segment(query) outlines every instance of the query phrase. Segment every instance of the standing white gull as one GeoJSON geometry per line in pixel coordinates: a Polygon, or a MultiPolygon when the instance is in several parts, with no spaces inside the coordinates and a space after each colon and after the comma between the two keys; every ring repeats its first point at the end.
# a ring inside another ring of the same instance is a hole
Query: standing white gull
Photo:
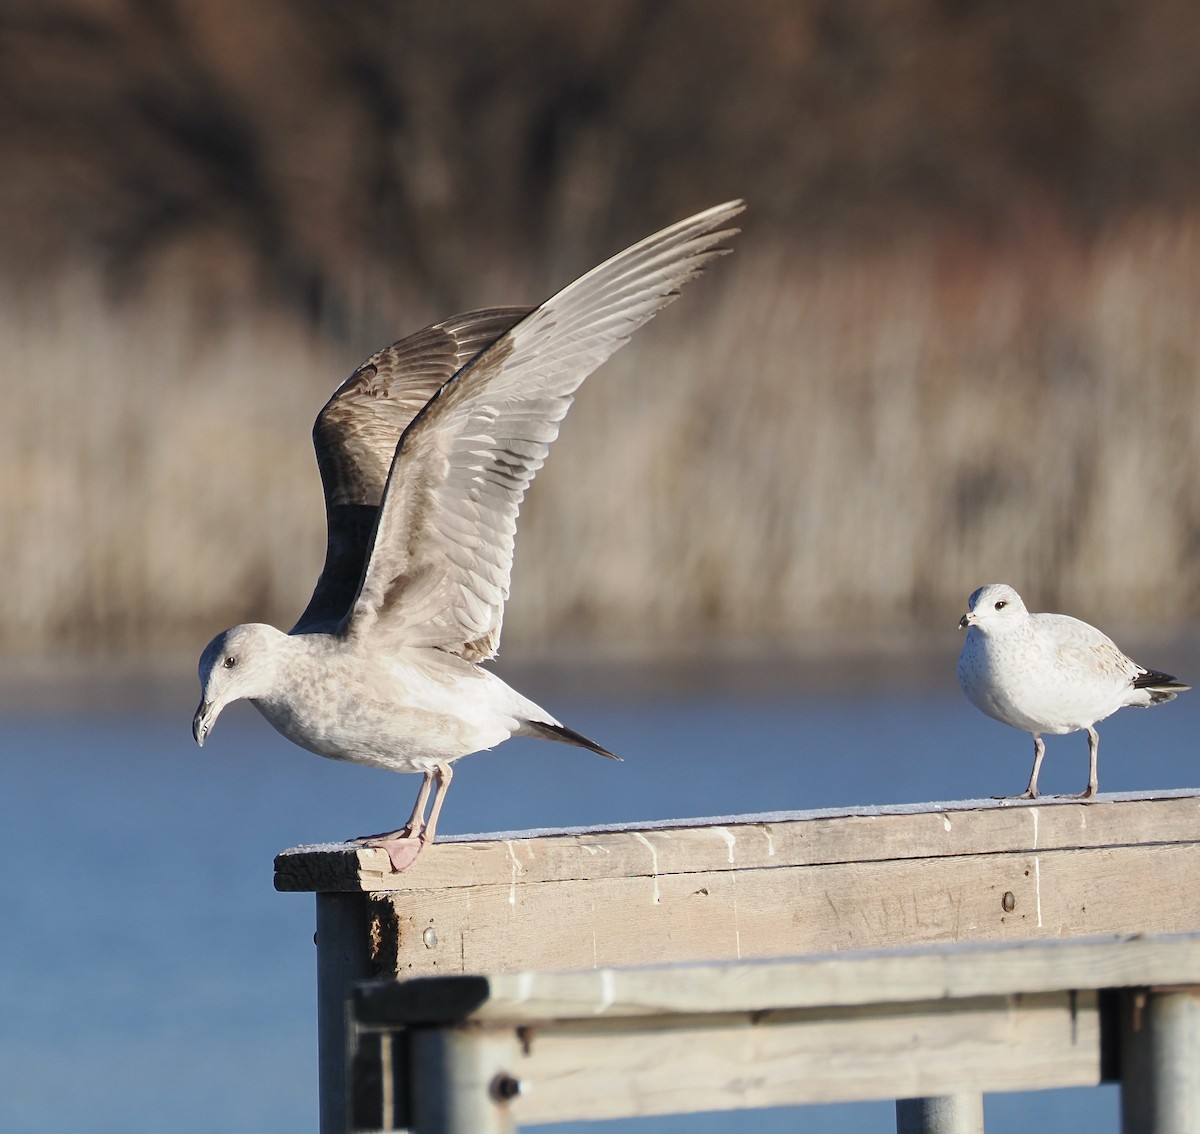
{"type": "Polygon", "coordinates": [[[1098,735],[1094,725],[1125,706],[1144,707],[1165,703],[1190,687],[1167,674],[1147,669],[1128,658],[1103,632],[1071,616],[1051,613],[1030,613],[1014,588],[1003,584],[989,584],[974,591],[959,625],[968,631],[958,662],[958,680],[968,699],[987,715],[1031,734],[1034,741],[1034,761],[1028,787],[1017,799],[1037,799],[1037,781],[1045,750],[1042,734],[1064,734],[1080,730],[1089,733],[1089,786],[1077,798],[1091,799],[1098,791],[1098,735]]]}
{"type": "Polygon", "coordinates": [[[509,585],[518,508],[582,381],[695,278],[738,230],[726,226],[744,207],[739,200],[707,210],[650,236],[592,270],[535,309],[504,308],[471,312],[419,331],[372,356],[340,386],[315,420],[314,443],[326,500],[328,540],[325,564],[307,608],[288,634],[263,623],[236,626],[212,639],[199,660],[202,699],[192,725],[200,746],[226,704],[247,697],[282,735],[316,754],[424,776],[415,806],[404,829],[366,840],[387,850],[395,870],[405,869],[434,836],[453,761],[517,735],[564,741],[616,759],[611,752],[569,728],[478,664],[496,654],[509,585]]]}

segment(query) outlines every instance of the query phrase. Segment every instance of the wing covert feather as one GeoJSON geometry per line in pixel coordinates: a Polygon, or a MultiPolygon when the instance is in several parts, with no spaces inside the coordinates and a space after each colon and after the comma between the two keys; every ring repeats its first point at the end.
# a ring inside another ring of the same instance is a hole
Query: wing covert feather
{"type": "Polygon", "coordinates": [[[495,655],[508,593],[517,515],[526,490],[542,463],[581,382],[713,260],[729,251],[719,245],[738,230],[724,227],[744,206],[736,201],[707,210],[648,237],[590,271],[520,320],[443,385],[416,415],[396,446],[363,579],[343,629],[346,634],[373,634],[390,643],[440,648],[474,662],[495,655]]]}
{"type": "Polygon", "coordinates": [[[340,385],[317,416],[312,435],[326,502],[327,546],[325,563],[309,603],[293,628],[294,633],[335,626],[346,616],[361,581],[374,524],[398,440],[418,412],[457,371],[529,312],[529,308],[510,307],[470,311],[420,330],[374,353],[340,385]]]}

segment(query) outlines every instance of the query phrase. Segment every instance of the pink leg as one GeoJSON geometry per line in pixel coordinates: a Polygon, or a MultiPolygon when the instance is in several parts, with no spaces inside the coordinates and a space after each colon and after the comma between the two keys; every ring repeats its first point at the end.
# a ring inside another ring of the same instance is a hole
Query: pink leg
{"type": "Polygon", "coordinates": [[[433,774],[427,771],[423,775],[422,783],[410,817],[403,831],[419,834],[424,826],[424,813],[426,804],[430,791],[433,779],[433,774]]]}
{"type": "Polygon", "coordinates": [[[433,774],[436,780],[436,789],[429,817],[422,834],[423,842],[430,845],[434,840],[437,823],[447,790],[453,778],[453,773],[451,765],[447,763],[439,763],[433,774]]]}
{"type": "Polygon", "coordinates": [[[358,844],[387,850],[394,871],[399,872],[411,866],[418,856],[423,845],[422,838],[424,827],[424,812],[434,778],[434,772],[425,772],[412,812],[405,827],[392,832],[357,838],[351,841],[358,844]]]}
{"type": "Polygon", "coordinates": [[[401,872],[412,866],[425,846],[433,842],[437,823],[447,789],[453,777],[452,767],[447,763],[439,763],[432,772],[427,772],[412,816],[407,827],[390,835],[370,837],[364,844],[386,850],[394,871],[401,872]],[[421,823],[422,814],[432,784],[433,796],[428,820],[421,823]]]}

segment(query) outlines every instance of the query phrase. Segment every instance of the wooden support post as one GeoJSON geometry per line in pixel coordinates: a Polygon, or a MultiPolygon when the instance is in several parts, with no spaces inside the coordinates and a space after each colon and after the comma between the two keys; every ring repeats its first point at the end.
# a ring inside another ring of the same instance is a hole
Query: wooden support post
{"type": "MultiPolygon", "coordinates": [[[[973,801],[744,816],[617,827],[450,837],[431,848],[407,872],[396,874],[383,850],[345,844],[296,848],[276,857],[276,887],[317,893],[321,1134],[343,1134],[348,1129],[345,1006],[351,985],[362,979],[598,970],[986,942],[1058,942],[1106,934],[1134,934],[1119,952],[1135,956],[1145,935],[1200,933],[1197,906],[1178,897],[1200,868],[1199,790],[1027,803],[973,801]]],[[[1007,1079],[998,1078],[991,1050],[978,1050],[980,1077],[906,1077],[893,1049],[880,1050],[881,1065],[893,1077],[867,1076],[874,1098],[933,1098],[920,1129],[939,1130],[939,1101],[962,1091],[1008,1090],[1093,1081],[1092,1054],[1095,990],[1154,987],[1146,1010],[1156,1020],[1165,985],[1200,983],[1200,968],[1172,975],[1137,968],[1097,984],[1082,966],[1040,988],[1053,996],[1036,1011],[1022,1001],[1012,1016],[1057,1049],[1066,1028],[1065,1063],[1051,1075],[1037,1051],[1007,1079]]],[[[1166,1113],[1200,1092],[1195,1077],[1163,1055],[1137,1055],[1140,1044],[1159,1052],[1159,1038],[1130,1034],[1126,1047],[1149,1068],[1145,1075],[1126,1069],[1127,1115],[1166,1113]]],[[[695,1082],[689,1108],[703,1095],[708,1108],[730,1105],[728,1094],[758,1073],[748,1071],[717,1090],[708,1074],[695,1082]]],[[[557,1120],[546,1105],[523,1095],[508,1104],[516,1122],[557,1120]]],[[[383,1053],[360,1049],[365,1066],[409,1066],[403,1036],[383,1053]]],[[[1189,997],[1163,1009],[1173,1044],[1196,1009],[1189,997]]],[[[736,1100],[736,1106],[828,1101],[791,1084],[772,1102],[736,1100]]],[[[397,1124],[412,1112],[406,1076],[390,1078],[397,1124]]],[[[1003,1030],[1009,1007],[988,1001],[973,1007],[1003,1030]]],[[[788,1025],[770,1035],[809,1042],[810,1029],[788,1025]]],[[[607,1086],[593,1099],[591,1117],[616,1102],[607,1086]]],[[[929,1027],[954,1026],[941,1004],[932,1009],[929,1027]]],[[[913,1001],[945,997],[940,979],[913,1001]]],[[[883,1025],[865,1028],[866,1045],[882,1042],[883,1025]]],[[[1200,1133],[1200,1126],[1163,1125],[1151,1134],[1186,1129],[1200,1133]]],[[[840,1083],[838,1097],[857,1097],[855,1083],[840,1083]]],[[[824,1070],[805,1081],[834,1088],[824,1070]]],[[[1025,984],[980,995],[1035,991],[1025,984]]],[[[565,1091],[562,1106],[575,1105],[577,1092],[565,1091]]]]}
{"type": "Polygon", "coordinates": [[[317,985],[320,1134],[344,1134],[347,1130],[347,1096],[346,1007],[351,985],[371,976],[365,894],[357,893],[318,893],[316,898],[317,985]]]}
{"type": "Polygon", "coordinates": [[[896,1104],[897,1134],[984,1134],[983,1095],[965,1093],[921,1098],[899,1099],[896,1104]]]}
{"type": "Polygon", "coordinates": [[[520,1055],[512,1032],[497,1033],[480,1029],[449,1029],[417,1028],[411,1033],[411,1050],[413,1126],[417,1134],[514,1134],[516,1128],[507,1104],[521,1093],[521,1082],[513,1073],[520,1055]]]}
{"type": "Polygon", "coordinates": [[[1200,986],[1192,987],[1130,990],[1124,997],[1121,1033],[1122,1130],[1127,1134],[1200,1134],[1200,986]]]}

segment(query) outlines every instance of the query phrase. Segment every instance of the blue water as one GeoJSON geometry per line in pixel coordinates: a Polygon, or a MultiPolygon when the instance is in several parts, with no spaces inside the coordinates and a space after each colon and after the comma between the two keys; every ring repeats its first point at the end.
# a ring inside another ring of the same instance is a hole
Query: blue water
{"type": "MultiPolygon", "coordinates": [[[[245,704],[228,709],[202,753],[190,741],[193,690],[182,687],[155,710],[7,713],[0,722],[0,833],[5,871],[0,959],[0,1128],[12,1134],[49,1134],[77,1128],[94,1134],[166,1127],[178,1134],[314,1130],[317,1104],[312,897],[274,892],[271,859],[283,847],[387,828],[407,815],[417,780],[320,760],[287,745],[245,704]]],[[[461,762],[443,817],[444,832],[465,832],[829,806],[977,797],[1023,789],[1032,749],[1027,738],[980,716],[947,683],[921,693],[857,689],[838,695],[671,695],[544,699],[562,719],[626,757],[619,765],[567,747],[519,741],[461,762]]],[[[1194,786],[1194,703],[1185,699],[1151,712],[1124,711],[1102,727],[1100,773],[1105,791],[1194,786]]],[[[987,1097],[988,1134],[1065,1129],[1118,1130],[1115,1088],[987,1097]]],[[[891,1103],[811,1108],[803,1115],[804,1131],[845,1133],[894,1130],[891,1103]]],[[[1042,783],[1046,791],[1076,791],[1086,783],[1086,741],[1078,736],[1051,740],[1042,783]]],[[[701,1134],[730,1128],[718,1115],[543,1128],[631,1134],[701,1134]]],[[[800,1129],[795,1111],[740,1114],[736,1129],[771,1134],[800,1129]]]]}

